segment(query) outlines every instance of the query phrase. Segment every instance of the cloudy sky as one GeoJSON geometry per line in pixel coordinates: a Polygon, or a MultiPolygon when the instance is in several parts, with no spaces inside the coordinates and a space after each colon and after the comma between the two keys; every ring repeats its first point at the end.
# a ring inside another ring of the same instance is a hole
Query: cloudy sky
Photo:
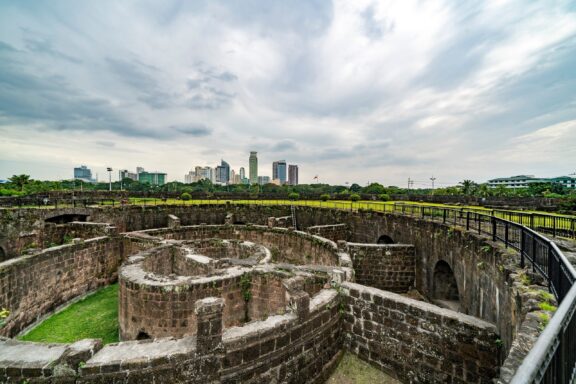
{"type": "Polygon", "coordinates": [[[271,175],[271,161],[282,159],[300,165],[300,182],[309,183],[316,174],[323,183],[379,182],[388,185],[406,185],[408,177],[418,181],[415,186],[426,187],[433,174],[438,187],[468,178],[481,182],[490,178],[520,174],[558,176],[576,172],[576,3],[572,0],[415,1],[323,0],[281,1],[270,0],[204,1],[189,0],[7,1],[0,1],[0,180],[23,172],[37,179],[71,179],[73,167],[84,163],[105,179],[105,167],[166,171],[170,180],[181,180],[194,165],[216,165],[222,157],[236,169],[248,165],[249,150],[259,151],[260,174],[271,175]]]}

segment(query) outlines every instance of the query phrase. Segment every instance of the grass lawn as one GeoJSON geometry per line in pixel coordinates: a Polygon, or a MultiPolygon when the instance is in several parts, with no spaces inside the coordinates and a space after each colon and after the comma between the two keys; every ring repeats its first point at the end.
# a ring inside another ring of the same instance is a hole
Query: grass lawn
{"type": "Polygon", "coordinates": [[[346,352],[336,370],[325,384],[400,384],[400,382],[383,373],[369,364],[361,360],[356,356],[346,352]]]}
{"type": "Polygon", "coordinates": [[[40,342],[68,343],[87,338],[101,338],[104,344],[118,342],[118,284],[103,288],[50,317],[24,335],[19,337],[20,340],[40,342]]]}

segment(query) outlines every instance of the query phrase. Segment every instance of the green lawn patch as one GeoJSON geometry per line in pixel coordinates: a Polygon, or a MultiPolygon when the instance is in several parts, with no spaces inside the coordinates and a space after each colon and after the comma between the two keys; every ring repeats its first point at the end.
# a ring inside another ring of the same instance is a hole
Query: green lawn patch
{"type": "Polygon", "coordinates": [[[400,381],[396,380],[365,362],[361,360],[356,356],[346,352],[335,371],[325,384],[400,384],[400,381]]]}
{"type": "Polygon", "coordinates": [[[101,289],[48,318],[26,334],[19,337],[20,340],[40,342],[68,343],[87,338],[93,338],[102,339],[104,344],[118,342],[118,283],[101,289]]]}

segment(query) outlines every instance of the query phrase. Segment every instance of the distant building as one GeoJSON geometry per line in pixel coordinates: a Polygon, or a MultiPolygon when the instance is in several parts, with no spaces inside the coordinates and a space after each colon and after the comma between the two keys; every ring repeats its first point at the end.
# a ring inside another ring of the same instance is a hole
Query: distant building
{"type": "Polygon", "coordinates": [[[249,161],[249,178],[250,184],[255,184],[259,182],[258,173],[258,165],[257,152],[253,151],[250,152],[249,161]]]}
{"type": "Polygon", "coordinates": [[[189,173],[184,176],[184,180],[185,184],[189,184],[195,182],[196,175],[195,171],[190,170],[189,173]]]}
{"type": "Polygon", "coordinates": [[[156,185],[160,186],[165,184],[166,182],[166,178],[167,174],[166,173],[158,172],[146,172],[143,168],[139,168],[140,172],[138,174],[138,181],[142,183],[147,183],[151,185],[156,185]]]}
{"type": "Polygon", "coordinates": [[[236,178],[237,174],[236,173],[232,168],[230,171],[229,185],[230,184],[236,184],[236,178]]]}
{"type": "Polygon", "coordinates": [[[224,185],[229,183],[230,177],[230,167],[228,163],[223,160],[221,160],[221,165],[217,166],[216,169],[216,183],[224,184],[224,185]]]}
{"type": "Polygon", "coordinates": [[[246,177],[245,173],[245,169],[244,167],[240,167],[239,171],[239,175],[240,179],[244,179],[246,177]]]}
{"type": "Polygon", "coordinates": [[[259,185],[263,185],[271,183],[270,182],[270,177],[268,176],[258,176],[257,182],[259,185]]]}
{"type": "Polygon", "coordinates": [[[288,170],[288,184],[291,185],[298,185],[299,171],[298,165],[289,165],[288,170]]]}
{"type": "Polygon", "coordinates": [[[139,174],[130,172],[127,170],[120,170],[119,173],[119,179],[120,181],[127,178],[132,180],[137,181],[138,179],[138,175],[139,174]]]}
{"type": "Polygon", "coordinates": [[[499,178],[488,180],[489,187],[494,188],[501,186],[508,188],[528,188],[530,184],[539,183],[556,183],[562,185],[567,188],[572,189],[576,189],[576,178],[568,176],[563,176],[552,178],[537,178],[533,175],[519,175],[506,178],[499,178]]]}
{"type": "Polygon", "coordinates": [[[74,170],[74,179],[79,180],[81,180],[85,182],[92,182],[96,181],[92,178],[92,174],[91,170],[84,165],[79,166],[81,167],[75,167],[74,170]]]}
{"type": "Polygon", "coordinates": [[[279,160],[274,162],[273,163],[273,168],[272,172],[273,174],[272,179],[277,179],[280,181],[280,185],[282,185],[286,183],[286,161],[284,160],[279,160]]]}
{"type": "Polygon", "coordinates": [[[138,174],[145,171],[143,167],[137,167],[136,169],[136,173],[138,174]]]}

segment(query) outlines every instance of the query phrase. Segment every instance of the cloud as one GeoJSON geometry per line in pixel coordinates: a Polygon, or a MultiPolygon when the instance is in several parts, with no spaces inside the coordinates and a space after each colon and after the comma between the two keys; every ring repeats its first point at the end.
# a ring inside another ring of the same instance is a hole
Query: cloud
{"type": "Polygon", "coordinates": [[[172,129],[184,134],[197,137],[207,136],[212,135],[213,129],[201,124],[197,124],[199,125],[176,126],[169,127],[172,129]]]}
{"type": "MultiPolygon", "coordinates": [[[[0,3],[0,133],[0,164],[13,164],[1,169],[9,175],[28,172],[15,157],[25,154],[36,160],[39,153],[51,164],[93,163],[96,168],[116,159],[115,168],[134,168],[138,165],[164,170],[177,181],[195,164],[215,164],[223,157],[235,168],[247,167],[248,150],[258,150],[263,174],[270,174],[271,162],[281,157],[300,166],[301,179],[310,181],[315,173],[331,183],[375,181],[405,185],[406,179],[427,180],[435,174],[438,183],[468,179],[480,180],[519,173],[554,175],[576,161],[574,137],[576,72],[576,14],[569,1],[528,3],[518,0],[466,3],[444,0],[429,2],[410,0],[400,2],[320,0],[286,2],[258,0],[193,2],[174,0],[133,4],[63,1],[30,5],[24,2],[0,3]]],[[[41,166],[48,178],[70,173],[68,169],[56,172],[41,166]]]]}

